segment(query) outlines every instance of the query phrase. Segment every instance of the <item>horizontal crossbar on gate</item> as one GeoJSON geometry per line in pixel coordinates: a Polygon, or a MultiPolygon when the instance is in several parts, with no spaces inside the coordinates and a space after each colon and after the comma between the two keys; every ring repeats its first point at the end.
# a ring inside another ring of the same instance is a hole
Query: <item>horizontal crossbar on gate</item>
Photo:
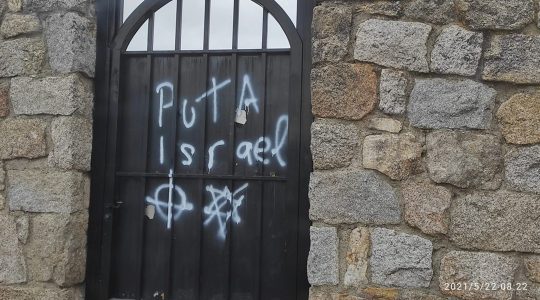
{"type": "Polygon", "coordinates": [[[170,177],[175,178],[190,179],[229,180],[252,181],[277,181],[284,182],[288,180],[288,177],[274,176],[246,176],[224,175],[200,174],[179,174],[159,173],[132,172],[117,172],[116,175],[120,177],[140,177],[163,178],[168,178],[170,177]]]}
{"type": "Polygon", "coordinates": [[[271,54],[289,54],[291,51],[291,49],[226,49],[222,50],[163,50],[141,51],[123,51],[122,54],[130,56],[145,55],[153,54],[156,55],[172,55],[176,54],[185,55],[201,55],[205,54],[212,55],[218,55],[241,54],[255,54],[259,55],[264,53],[271,54]]]}

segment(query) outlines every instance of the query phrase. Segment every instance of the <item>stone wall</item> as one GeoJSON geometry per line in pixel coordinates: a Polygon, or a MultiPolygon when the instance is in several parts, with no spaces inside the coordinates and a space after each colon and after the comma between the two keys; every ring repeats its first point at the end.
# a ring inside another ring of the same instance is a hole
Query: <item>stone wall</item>
{"type": "MultiPolygon", "coordinates": [[[[353,0],[349,1],[320,1],[314,12],[312,91],[313,112],[317,121],[312,125],[314,170],[310,186],[312,245],[307,265],[312,299],[527,299],[540,299],[540,56],[539,3],[535,0],[353,0]],[[508,290],[509,282],[516,288],[527,290],[508,290]],[[478,289],[474,284],[491,285],[478,289]]],[[[65,300],[82,298],[85,268],[88,195],[92,131],[91,121],[95,56],[95,18],[93,0],[0,0],[0,299],[65,300]]]]}
{"type": "Polygon", "coordinates": [[[389,299],[431,300],[440,299],[540,299],[540,36],[537,0],[424,0],[382,1],[359,0],[355,1],[320,1],[314,11],[313,44],[312,98],[315,121],[312,127],[312,149],[315,169],[311,177],[310,192],[312,228],[312,241],[308,264],[308,277],[312,286],[309,298],[318,300],[389,299]]]}
{"type": "Polygon", "coordinates": [[[82,299],[86,257],[86,231],[88,220],[89,178],[92,137],[93,78],[95,66],[95,27],[94,4],[92,0],[0,0],[0,299],[19,300],[55,300],[82,299]]]}

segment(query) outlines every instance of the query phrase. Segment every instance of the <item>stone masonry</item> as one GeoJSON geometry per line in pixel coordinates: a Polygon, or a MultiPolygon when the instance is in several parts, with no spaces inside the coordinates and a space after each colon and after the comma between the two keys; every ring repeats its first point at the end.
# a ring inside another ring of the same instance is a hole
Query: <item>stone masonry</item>
{"type": "MultiPolygon", "coordinates": [[[[312,127],[313,172],[309,188],[312,243],[308,260],[308,279],[311,284],[310,299],[354,300],[371,299],[400,300],[485,299],[540,300],[540,4],[533,0],[319,0],[314,11],[313,36],[312,104],[315,121],[312,127]],[[492,288],[474,288],[476,284],[492,288]]],[[[0,300],[83,300],[85,274],[92,125],[96,44],[94,0],[0,0],[0,300]]]]}
{"type": "Polygon", "coordinates": [[[89,178],[92,137],[92,111],[94,94],[93,79],[95,67],[95,2],[91,0],[0,0],[0,286],[0,300],[72,300],[83,299],[85,274],[87,229],[88,223],[89,178]]]}
{"type": "Polygon", "coordinates": [[[310,299],[454,300],[459,299],[540,300],[540,35],[539,2],[535,0],[319,0],[314,12],[312,90],[314,122],[312,129],[312,148],[314,164],[309,193],[312,242],[308,270],[311,286],[310,299]]]}

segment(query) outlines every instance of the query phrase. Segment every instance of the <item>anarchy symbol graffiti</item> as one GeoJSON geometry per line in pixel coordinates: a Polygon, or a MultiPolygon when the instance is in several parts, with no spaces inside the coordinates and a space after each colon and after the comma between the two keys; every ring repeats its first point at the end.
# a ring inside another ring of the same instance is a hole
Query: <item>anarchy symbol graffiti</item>
{"type": "Polygon", "coordinates": [[[173,187],[170,183],[161,185],[155,190],[154,197],[147,196],[146,201],[147,203],[155,206],[158,216],[163,219],[168,221],[167,224],[167,228],[170,229],[171,227],[170,219],[178,220],[184,211],[189,211],[193,210],[193,204],[188,202],[186,194],[181,187],[174,185],[173,187]],[[173,203],[171,195],[173,191],[177,194],[178,204],[173,203]],[[161,194],[166,194],[170,197],[165,201],[160,199],[161,194]]]}

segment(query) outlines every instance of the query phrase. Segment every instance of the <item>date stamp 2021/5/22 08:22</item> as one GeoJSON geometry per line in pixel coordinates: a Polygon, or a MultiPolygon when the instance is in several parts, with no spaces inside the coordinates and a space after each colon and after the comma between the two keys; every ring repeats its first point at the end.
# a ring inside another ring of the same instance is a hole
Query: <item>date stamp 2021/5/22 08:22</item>
{"type": "Polygon", "coordinates": [[[528,290],[528,283],[513,283],[509,282],[507,283],[485,282],[446,282],[441,284],[441,289],[448,291],[497,291],[501,290],[506,291],[524,291],[528,290]]]}

